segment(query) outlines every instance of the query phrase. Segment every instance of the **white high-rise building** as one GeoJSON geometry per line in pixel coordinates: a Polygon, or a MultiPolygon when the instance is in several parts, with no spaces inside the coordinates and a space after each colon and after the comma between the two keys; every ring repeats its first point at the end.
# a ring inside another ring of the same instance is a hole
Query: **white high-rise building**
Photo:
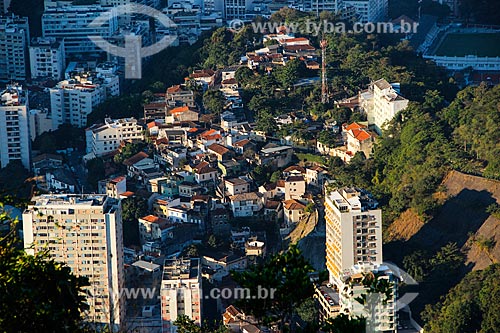
{"type": "Polygon", "coordinates": [[[90,322],[98,324],[111,324],[114,330],[118,328],[124,323],[125,311],[125,298],[119,294],[124,285],[123,237],[120,201],[103,195],[61,195],[44,195],[32,198],[32,204],[23,212],[23,226],[24,244],[26,252],[30,254],[48,249],[51,256],[57,261],[65,263],[76,275],[87,277],[89,281],[87,302],[90,308],[86,314],[86,319],[90,322]]]}
{"type": "Polygon", "coordinates": [[[388,16],[388,0],[344,0],[345,12],[349,12],[349,9],[353,9],[356,14],[356,21],[363,23],[374,22],[380,22],[386,20],[388,16]]]}
{"type": "Polygon", "coordinates": [[[344,6],[343,4],[344,0],[308,0],[305,4],[306,10],[309,11],[319,14],[323,11],[330,11],[334,13],[339,13],[343,10],[344,6]]]}
{"type": "Polygon", "coordinates": [[[88,154],[92,153],[96,156],[101,156],[114,151],[119,147],[122,141],[133,140],[143,140],[144,138],[142,126],[138,124],[136,119],[132,118],[114,119],[106,118],[103,124],[96,124],[86,129],[86,149],[88,154]]]}
{"type": "Polygon", "coordinates": [[[202,297],[201,264],[199,258],[182,258],[180,259],[167,259],[164,266],[163,275],[161,286],[161,306],[162,328],[162,333],[176,333],[176,328],[173,323],[179,315],[185,315],[189,317],[201,326],[202,318],[202,311],[201,307],[202,297]]]}
{"type": "Polygon", "coordinates": [[[28,19],[24,17],[10,16],[0,17],[0,80],[8,81],[9,80],[23,81],[27,79],[28,63],[28,53],[29,31],[28,19]]]}
{"type": "Polygon", "coordinates": [[[42,17],[42,29],[44,37],[52,37],[64,39],[64,47],[66,59],[75,59],[98,58],[104,54],[104,51],[95,45],[88,37],[91,36],[100,36],[106,39],[110,37],[117,31],[118,23],[116,12],[112,7],[108,7],[97,5],[80,6],[74,5],[64,5],[62,6],[47,6],[42,17]],[[102,26],[88,27],[93,20],[99,16],[104,17],[102,26]]]}
{"type": "Polygon", "coordinates": [[[42,77],[47,78],[51,78],[55,80],[59,80],[63,79],[65,66],[64,45],[64,40],[48,37],[46,38],[39,38],[32,40],[29,50],[30,59],[31,77],[34,78],[42,77]]]}
{"type": "Polygon", "coordinates": [[[373,127],[380,136],[382,134],[382,130],[386,128],[388,122],[392,120],[396,114],[408,106],[409,101],[402,96],[401,96],[399,91],[400,87],[399,83],[394,83],[390,84],[384,79],[380,79],[371,84],[368,90],[364,91],[359,94],[360,106],[367,115],[368,125],[373,127]]]}
{"type": "Polygon", "coordinates": [[[329,193],[325,199],[326,241],[326,264],[329,275],[329,282],[337,286],[342,286],[344,276],[355,265],[361,263],[382,263],[382,214],[380,209],[376,209],[378,204],[368,193],[356,188],[344,188],[329,193]]]}
{"type": "Polygon", "coordinates": [[[396,304],[398,285],[399,280],[388,266],[370,263],[356,264],[344,276],[344,283],[340,291],[339,303],[342,312],[352,317],[360,316],[366,318],[369,332],[396,332],[397,314],[396,304]],[[362,282],[366,277],[370,277],[379,281],[386,280],[390,286],[392,293],[384,294],[380,291],[370,292],[369,287],[362,282]],[[360,302],[360,298],[365,298],[365,304],[360,302]]]}
{"type": "Polygon", "coordinates": [[[74,75],[69,79],[61,81],[54,88],[50,89],[51,108],[53,128],[58,128],[61,124],[68,123],[78,127],[85,127],[87,124],[87,115],[92,112],[93,108],[105,101],[108,96],[115,96],[119,94],[119,79],[117,75],[105,75],[93,72],[87,72],[74,75]]]}
{"type": "Polygon", "coordinates": [[[0,92],[0,167],[4,167],[10,162],[16,160],[21,161],[25,168],[30,170],[31,166],[30,161],[31,144],[29,124],[28,105],[28,95],[27,90],[23,90],[21,85],[8,85],[5,90],[0,92]]]}

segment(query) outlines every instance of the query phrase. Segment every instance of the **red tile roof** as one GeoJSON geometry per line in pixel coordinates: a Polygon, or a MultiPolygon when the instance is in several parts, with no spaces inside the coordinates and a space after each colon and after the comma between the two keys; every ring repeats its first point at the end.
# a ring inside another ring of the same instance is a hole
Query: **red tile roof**
{"type": "Polygon", "coordinates": [[[230,151],[229,149],[219,144],[215,143],[212,144],[207,147],[210,151],[212,151],[219,155],[223,155],[229,153],[230,151]]]}
{"type": "Polygon", "coordinates": [[[167,93],[174,93],[179,92],[184,90],[181,85],[174,85],[172,86],[167,89],[167,93]]]}
{"type": "Polygon", "coordinates": [[[138,162],[144,159],[149,157],[149,155],[142,151],[138,153],[127,159],[123,162],[124,165],[129,166],[133,165],[138,162]]]}
{"type": "Polygon", "coordinates": [[[284,201],[284,205],[285,209],[290,210],[301,210],[305,209],[306,206],[294,199],[292,199],[284,201]]]}
{"type": "Polygon", "coordinates": [[[243,147],[247,144],[251,142],[249,139],[244,139],[242,140],[241,140],[233,144],[233,146],[238,147],[243,147]]]}

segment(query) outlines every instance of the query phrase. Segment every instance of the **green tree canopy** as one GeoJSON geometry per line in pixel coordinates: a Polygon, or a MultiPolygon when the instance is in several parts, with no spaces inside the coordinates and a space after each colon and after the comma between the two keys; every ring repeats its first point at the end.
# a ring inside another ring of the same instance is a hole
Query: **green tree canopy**
{"type": "MultiPolygon", "coordinates": [[[[6,237],[0,239],[0,331],[8,332],[81,332],[83,315],[88,306],[85,301],[84,287],[89,285],[87,279],[73,275],[69,267],[55,261],[49,256],[48,251],[37,253],[33,256],[26,253],[15,236],[15,226],[6,237]]],[[[12,222],[4,212],[0,216],[0,222],[8,221],[12,222]]]]}

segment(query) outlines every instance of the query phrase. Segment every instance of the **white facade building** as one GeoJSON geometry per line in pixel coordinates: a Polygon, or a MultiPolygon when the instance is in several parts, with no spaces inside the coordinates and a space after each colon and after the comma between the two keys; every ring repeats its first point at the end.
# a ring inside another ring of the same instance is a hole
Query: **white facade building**
{"type": "Polygon", "coordinates": [[[387,19],[388,13],[388,0],[344,0],[345,11],[349,12],[352,8],[356,16],[356,21],[363,23],[374,22],[381,22],[387,19]]]}
{"type": "Polygon", "coordinates": [[[96,156],[100,156],[115,151],[120,145],[122,141],[131,140],[142,140],[144,139],[142,126],[138,125],[136,119],[132,118],[114,119],[106,118],[104,124],[97,124],[86,129],[86,153],[92,153],[96,156]]]}
{"type": "Polygon", "coordinates": [[[325,198],[326,240],[326,264],[329,275],[329,282],[340,287],[343,282],[344,274],[348,273],[353,266],[359,263],[382,263],[382,213],[380,209],[375,209],[378,204],[370,195],[355,188],[344,188],[330,193],[325,198]]]}
{"type": "Polygon", "coordinates": [[[64,123],[69,123],[78,127],[84,127],[87,123],[87,115],[92,112],[93,108],[103,102],[110,95],[116,95],[117,89],[119,90],[119,79],[117,75],[108,76],[104,76],[97,73],[81,73],[58,83],[56,87],[50,89],[51,108],[52,114],[53,127],[57,128],[64,123]]]}
{"type": "Polygon", "coordinates": [[[31,78],[39,78],[37,77],[51,78],[55,80],[59,80],[63,79],[65,65],[64,42],[62,39],[51,38],[38,38],[33,40],[29,48],[31,78]]]}
{"type": "Polygon", "coordinates": [[[16,160],[21,161],[25,168],[31,170],[30,158],[31,146],[28,109],[28,92],[18,85],[8,85],[0,94],[0,167],[3,168],[10,162],[16,160]]]}
{"type": "Polygon", "coordinates": [[[384,265],[369,263],[354,265],[344,277],[344,284],[342,288],[338,288],[342,291],[339,296],[339,302],[342,312],[352,317],[360,316],[367,318],[368,331],[373,332],[396,332],[397,315],[396,306],[398,279],[390,269],[390,268],[384,265]],[[387,280],[391,285],[392,295],[388,295],[376,293],[370,293],[362,281],[368,274],[379,280],[387,280]],[[366,304],[362,304],[357,300],[362,297],[366,297],[366,304]]]}
{"type": "Polygon", "coordinates": [[[165,260],[162,280],[161,285],[161,306],[162,328],[162,333],[172,333],[176,332],[176,328],[172,323],[181,315],[186,315],[200,326],[202,322],[202,307],[201,309],[202,296],[201,263],[199,258],[180,259],[169,259],[165,260]]]}
{"type": "Polygon", "coordinates": [[[27,80],[28,60],[29,27],[27,18],[14,16],[5,16],[0,18],[0,80],[13,80],[22,81],[27,80]]]}
{"type": "Polygon", "coordinates": [[[393,119],[396,114],[407,107],[409,100],[401,96],[399,92],[399,84],[396,83],[390,84],[384,79],[380,79],[371,85],[368,91],[364,92],[360,95],[361,99],[361,106],[367,114],[368,125],[374,125],[376,132],[380,135],[388,122],[393,119]]]}
{"type": "Polygon", "coordinates": [[[47,249],[52,257],[57,261],[62,262],[69,266],[76,275],[88,277],[90,281],[90,286],[86,287],[93,297],[87,297],[87,302],[90,307],[86,314],[86,320],[98,324],[112,324],[114,331],[124,323],[125,311],[125,298],[116,295],[124,286],[123,237],[120,202],[104,195],[64,195],[44,195],[32,198],[32,204],[23,212],[23,223],[24,245],[26,252],[30,254],[47,249]]]}
{"type": "Polygon", "coordinates": [[[105,52],[94,44],[88,37],[91,36],[100,36],[104,38],[110,38],[117,29],[118,25],[117,16],[115,10],[111,7],[96,5],[81,6],[75,5],[64,5],[46,7],[45,11],[42,17],[42,27],[43,37],[47,37],[64,38],[64,48],[66,58],[79,58],[83,56],[99,57],[105,52]],[[89,27],[90,23],[99,16],[106,18],[102,25],[89,27]]]}
{"type": "Polygon", "coordinates": [[[40,109],[30,109],[29,112],[30,132],[31,140],[34,141],[36,137],[46,132],[54,130],[52,120],[51,115],[47,109],[38,110],[40,109]]]}

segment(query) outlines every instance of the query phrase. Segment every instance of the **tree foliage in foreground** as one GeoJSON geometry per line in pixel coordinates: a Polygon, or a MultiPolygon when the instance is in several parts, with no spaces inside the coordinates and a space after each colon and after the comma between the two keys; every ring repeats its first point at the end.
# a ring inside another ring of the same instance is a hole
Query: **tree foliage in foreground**
{"type": "Polygon", "coordinates": [[[254,315],[260,322],[268,324],[275,323],[282,329],[287,325],[294,325],[293,319],[300,305],[314,294],[313,286],[308,274],[313,270],[296,245],[292,245],[286,252],[273,256],[270,260],[263,264],[254,266],[248,270],[243,272],[233,272],[233,278],[241,287],[250,289],[251,295],[258,295],[259,288],[264,288],[270,292],[274,290],[273,296],[259,299],[242,299],[238,303],[245,313],[254,315]]]}
{"type": "MultiPolygon", "coordinates": [[[[69,267],[55,261],[49,257],[48,252],[37,253],[33,256],[26,254],[14,233],[15,227],[5,238],[0,238],[0,332],[79,332],[83,330],[81,326],[82,314],[87,308],[83,288],[88,285],[87,279],[73,275],[69,267]]],[[[5,213],[0,216],[1,223],[9,219],[5,213]]]]}

